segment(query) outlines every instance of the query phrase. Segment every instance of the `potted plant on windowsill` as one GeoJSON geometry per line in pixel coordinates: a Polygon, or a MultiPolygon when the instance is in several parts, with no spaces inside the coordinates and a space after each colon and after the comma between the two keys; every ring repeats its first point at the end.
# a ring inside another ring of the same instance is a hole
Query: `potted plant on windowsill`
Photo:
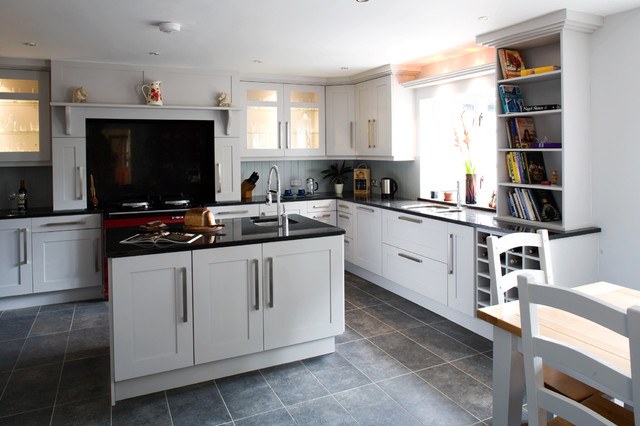
{"type": "Polygon", "coordinates": [[[348,174],[352,172],[353,168],[346,165],[346,161],[343,161],[342,165],[340,166],[336,163],[329,166],[329,168],[321,171],[323,175],[323,179],[329,178],[332,184],[333,182],[336,195],[342,195],[344,184],[346,182],[348,174]]]}

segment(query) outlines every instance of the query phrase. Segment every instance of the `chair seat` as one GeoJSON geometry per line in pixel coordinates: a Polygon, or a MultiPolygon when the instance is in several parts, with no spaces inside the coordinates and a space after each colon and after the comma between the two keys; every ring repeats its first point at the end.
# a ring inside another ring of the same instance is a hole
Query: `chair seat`
{"type": "MultiPolygon", "coordinates": [[[[601,415],[613,423],[619,426],[634,426],[634,416],[633,412],[607,399],[601,395],[598,394],[588,398],[581,403],[595,412],[601,415]]],[[[550,426],[572,426],[574,424],[560,417],[555,417],[547,423],[550,426]]]]}
{"type": "Polygon", "coordinates": [[[563,395],[577,402],[581,402],[592,396],[602,394],[598,390],[576,379],[546,365],[543,366],[545,387],[563,395]]]}

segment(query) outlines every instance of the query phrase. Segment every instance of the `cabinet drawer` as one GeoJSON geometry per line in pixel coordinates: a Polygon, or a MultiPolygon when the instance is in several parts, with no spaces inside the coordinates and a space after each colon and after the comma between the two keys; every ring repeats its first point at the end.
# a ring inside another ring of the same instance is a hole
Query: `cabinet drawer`
{"type": "Polygon", "coordinates": [[[350,214],[354,213],[354,203],[338,200],[336,202],[336,208],[338,212],[342,212],[350,214]]]}
{"type": "Polygon", "coordinates": [[[383,277],[395,282],[400,285],[413,291],[445,305],[447,304],[448,293],[447,280],[447,264],[427,258],[408,251],[402,250],[387,244],[383,244],[382,252],[382,273],[383,277]]]}
{"type": "Polygon", "coordinates": [[[353,238],[354,234],[354,228],[353,224],[354,220],[353,215],[345,213],[338,211],[337,216],[337,226],[345,230],[346,232],[346,237],[353,238]]]}
{"type": "Polygon", "coordinates": [[[336,211],[323,211],[321,212],[310,212],[305,216],[312,219],[331,225],[336,226],[336,211]]]}
{"type": "Polygon", "coordinates": [[[258,216],[260,212],[260,208],[258,204],[251,204],[249,205],[236,205],[224,206],[208,207],[208,209],[214,213],[215,220],[228,219],[246,217],[258,216]]]}
{"type": "Polygon", "coordinates": [[[72,215],[64,216],[44,217],[32,218],[32,226],[33,232],[44,232],[70,230],[92,229],[101,228],[101,216],[98,214],[89,214],[85,215],[72,215]]]}
{"type": "MultiPolygon", "coordinates": [[[[287,214],[297,214],[306,215],[306,201],[299,201],[297,202],[290,202],[282,203],[282,206],[284,206],[287,214]]],[[[277,205],[274,201],[271,205],[261,204],[259,205],[260,215],[263,216],[275,216],[277,213],[277,205]]]]}
{"type": "Polygon", "coordinates": [[[414,215],[383,210],[382,237],[383,242],[408,251],[442,262],[447,262],[447,223],[414,215]]]}
{"type": "Polygon", "coordinates": [[[336,210],[336,200],[315,200],[311,201],[307,201],[306,208],[309,213],[315,212],[324,211],[336,210]]]}

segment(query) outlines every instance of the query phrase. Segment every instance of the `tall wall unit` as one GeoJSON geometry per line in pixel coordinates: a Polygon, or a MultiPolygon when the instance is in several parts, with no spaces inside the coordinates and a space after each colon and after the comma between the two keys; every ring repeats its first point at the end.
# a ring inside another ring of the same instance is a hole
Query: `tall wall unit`
{"type": "Polygon", "coordinates": [[[553,72],[503,80],[499,59],[496,59],[497,74],[496,97],[499,112],[497,116],[497,164],[498,168],[497,197],[497,216],[503,220],[516,223],[531,224],[532,221],[512,217],[508,199],[510,192],[517,188],[550,190],[561,213],[561,220],[550,222],[538,222],[532,224],[551,229],[568,230],[592,225],[591,200],[591,168],[589,119],[590,103],[589,44],[590,34],[604,24],[602,17],[564,9],[506,28],[477,36],[477,43],[493,47],[515,49],[521,52],[526,67],[530,68],[557,64],[561,69],[553,72]],[[515,184],[511,182],[507,168],[505,157],[509,151],[542,151],[548,176],[556,169],[558,175],[558,185],[515,184]],[[534,120],[538,138],[547,138],[549,142],[561,142],[561,148],[545,149],[510,149],[506,129],[506,121],[515,117],[530,117],[534,120]],[[499,99],[498,87],[502,84],[520,85],[525,105],[560,104],[562,109],[534,112],[504,114],[499,99]]]}

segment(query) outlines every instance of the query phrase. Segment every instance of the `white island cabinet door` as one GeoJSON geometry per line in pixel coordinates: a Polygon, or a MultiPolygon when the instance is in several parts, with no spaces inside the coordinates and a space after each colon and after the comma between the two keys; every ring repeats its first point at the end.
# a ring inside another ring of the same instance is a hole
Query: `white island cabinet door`
{"type": "Polygon", "coordinates": [[[112,306],[114,377],[118,381],[176,369],[193,365],[193,344],[191,251],[110,259],[109,263],[110,277],[110,294],[112,298],[112,306]]]}
{"type": "Polygon", "coordinates": [[[453,308],[471,317],[475,316],[475,284],[474,279],[475,275],[474,260],[475,234],[473,227],[449,223],[447,225],[449,242],[448,277],[448,305],[453,308]]]}
{"type": "Polygon", "coordinates": [[[263,244],[264,330],[265,350],[281,347],[337,335],[344,333],[344,275],[343,236],[328,237],[263,244]]]}
{"type": "Polygon", "coordinates": [[[197,250],[193,251],[195,364],[198,364],[263,351],[263,315],[261,274],[262,266],[262,245],[255,245],[197,250]]]}
{"type": "Polygon", "coordinates": [[[0,221],[0,263],[0,297],[11,296],[31,293],[33,289],[32,278],[31,237],[31,219],[6,219],[0,221]]]}

